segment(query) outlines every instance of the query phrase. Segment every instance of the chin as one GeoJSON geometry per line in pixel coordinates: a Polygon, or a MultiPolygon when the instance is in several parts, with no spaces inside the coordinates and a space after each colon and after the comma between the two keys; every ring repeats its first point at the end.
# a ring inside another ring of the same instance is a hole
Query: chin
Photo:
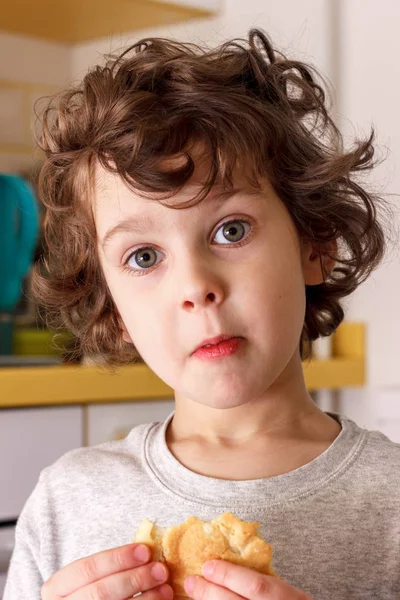
{"type": "Polygon", "coordinates": [[[228,399],[220,400],[222,399],[217,399],[211,403],[207,402],[207,406],[214,409],[219,410],[226,410],[231,409],[238,408],[247,404],[251,401],[249,397],[245,399],[231,399],[233,398],[228,399]]]}
{"type": "Polygon", "coordinates": [[[252,389],[252,386],[246,385],[246,381],[241,380],[240,385],[233,386],[232,383],[219,386],[220,389],[216,389],[215,385],[213,389],[207,388],[206,390],[204,385],[201,390],[197,389],[195,394],[192,395],[193,400],[199,404],[212,408],[221,410],[237,408],[249,404],[253,399],[261,394],[265,390],[258,389],[252,389]]]}

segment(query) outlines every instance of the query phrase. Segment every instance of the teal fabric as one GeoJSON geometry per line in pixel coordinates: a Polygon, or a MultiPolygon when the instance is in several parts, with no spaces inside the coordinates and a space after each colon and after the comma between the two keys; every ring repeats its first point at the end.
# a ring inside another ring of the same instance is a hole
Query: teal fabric
{"type": "Polygon", "coordinates": [[[12,312],[20,298],[22,281],[29,270],[32,262],[38,238],[39,222],[39,209],[32,188],[24,179],[16,175],[0,174],[0,312],[12,312]]]}

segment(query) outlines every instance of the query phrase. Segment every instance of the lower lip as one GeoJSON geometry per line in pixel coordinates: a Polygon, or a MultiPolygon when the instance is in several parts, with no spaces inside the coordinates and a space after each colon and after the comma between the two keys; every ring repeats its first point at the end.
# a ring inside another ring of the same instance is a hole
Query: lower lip
{"type": "Polygon", "coordinates": [[[227,356],[234,354],[238,350],[240,346],[243,341],[243,338],[230,338],[232,339],[225,340],[217,344],[205,347],[205,346],[200,348],[193,353],[193,356],[197,356],[195,357],[206,360],[210,359],[214,359],[227,356]]]}

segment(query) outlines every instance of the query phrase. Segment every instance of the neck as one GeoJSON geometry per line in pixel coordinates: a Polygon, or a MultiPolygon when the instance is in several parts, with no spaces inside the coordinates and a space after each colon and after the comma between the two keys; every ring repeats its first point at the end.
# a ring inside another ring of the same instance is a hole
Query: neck
{"type": "Polygon", "coordinates": [[[319,455],[332,443],[340,431],[340,425],[318,408],[306,389],[300,358],[293,361],[277,381],[261,395],[239,406],[225,409],[217,409],[191,400],[176,393],[176,411],[167,432],[167,443],[171,451],[180,462],[192,470],[208,476],[237,479],[249,478],[249,461],[258,463],[253,474],[257,477],[275,475],[298,467],[319,455]],[[242,462],[246,476],[240,477],[240,462],[242,462]]]}

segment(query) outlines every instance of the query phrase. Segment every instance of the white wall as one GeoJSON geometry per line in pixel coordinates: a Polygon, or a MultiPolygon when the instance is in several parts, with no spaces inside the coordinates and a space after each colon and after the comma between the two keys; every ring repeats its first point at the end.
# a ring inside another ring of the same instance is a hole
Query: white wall
{"type": "MultiPolygon", "coordinates": [[[[395,0],[346,0],[342,5],[341,76],[340,110],[345,131],[351,132],[350,120],[358,132],[367,132],[373,124],[378,134],[377,141],[383,152],[389,151],[387,159],[371,177],[371,182],[377,189],[383,186],[386,193],[398,194],[400,189],[400,171],[398,167],[400,156],[400,67],[398,62],[400,54],[400,3],[395,0]]],[[[369,383],[374,386],[400,385],[400,318],[399,314],[400,298],[400,260],[398,247],[392,247],[385,263],[366,284],[362,286],[349,304],[349,316],[363,319],[369,324],[369,383]]],[[[399,213],[399,196],[392,198],[395,217],[394,226],[400,224],[399,213]]]]}
{"type": "Polygon", "coordinates": [[[0,172],[28,172],[36,162],[37,158],[32,152],[32,145],[33,105],[38,98],[55,92],[59,86],[64,86],[69,82],[71,74],[71,50],[68,46],[22,36],[0,33],[0,172]]]}
{"type": "Polygon", "coordinates": [[[66,45],[23,36],[0,32],[0,55],[2,59],[0,63],[0,79],[18,81],[26,83],[52,85],[67,85],[70,74],[71,48],[66,45]]]}
{"type": "Polygon", "coordinates": [[[371,184],[374,189],[384,192],[392,206],[393,214],[390,234],[394,239],[384,263],[364,285],[360,287],[348,303],[348,318],[363,320],[368,326],[368,387],[363,391],[346,392],[342,401],[347,413],[351,412],[368,426],[382,430],[393,439],[400,442],[400,263],[398,233],[400,222],[399,204],[400,172],[398,165],[400,158],[400,67],[398,61],[400,54],[400,3],[394,0],[341,0],[340,76],[340,89],[339,106],[342,126],[346,134],[368,134],[372,124],[377,132],[377,143],[380,155],[387,155],[387,159],[371,176],[371,184]]]}

